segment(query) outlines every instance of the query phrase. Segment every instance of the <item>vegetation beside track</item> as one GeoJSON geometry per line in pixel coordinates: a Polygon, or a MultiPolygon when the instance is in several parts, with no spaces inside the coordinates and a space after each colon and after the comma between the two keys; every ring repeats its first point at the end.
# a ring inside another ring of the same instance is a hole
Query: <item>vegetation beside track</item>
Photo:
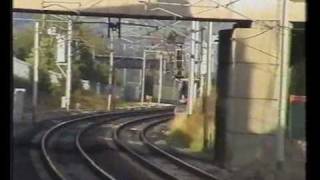
{"type": "Polygon", "coordinates": [[[184,148],[188,149],[193,152],[200,152],[209,150],[209,151],[213,149],[214,139],[214,129],[215,131],[214,124],[215,113],[216,97],[216,92],[215,88],[213,88],[210,96],[206,98],[205,106],[203,106],[203,100],[199,99],[195,102],[193,114],[189,116],[185,114],[177,114],[175,118],[170,125],[170,133],[168,137],[168,142],[173,146],[184,148]],[[204,141],[203,128],[204,119],[207,119],[209,128],[208,131],[209,144],[208,149],[204,149],[203,142],[204,141]],[[206,111],[203,111],[203,107],[206,107],[206,111]]]}

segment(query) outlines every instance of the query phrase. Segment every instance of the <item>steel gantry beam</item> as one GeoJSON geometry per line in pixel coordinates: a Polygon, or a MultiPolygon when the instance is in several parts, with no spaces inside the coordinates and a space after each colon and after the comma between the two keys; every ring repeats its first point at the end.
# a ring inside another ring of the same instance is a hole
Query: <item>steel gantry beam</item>
{"type": "MultiPolygon", "coordinates": [[[[279,20],[277,9],[279,1],[277,0],[262,0],[258,1],[246,0],[241,0],[234,3],[230,3],[230,0],[200,0],[196,2],[193,0],[186,0],[182,3],[159,2],[155,0],[101,0],[93,2],[90,0],[79,0],[75,1],[71,0],[60,1],[26,0],[13,0],[13,11],[18,12],[26,12],[49,13],[90,16],[111,17],[145,18],[154,19],[154,18],[161,19],[209,20],[222,21],[252,20],[251,17],[257,20],[279,20]]],[[[306,21],[306,16],[305,10],[306,5],[305,1],[300,2],[293,1],[289,1],[288,6],[288,17],[289,21],[306,21]]]]}

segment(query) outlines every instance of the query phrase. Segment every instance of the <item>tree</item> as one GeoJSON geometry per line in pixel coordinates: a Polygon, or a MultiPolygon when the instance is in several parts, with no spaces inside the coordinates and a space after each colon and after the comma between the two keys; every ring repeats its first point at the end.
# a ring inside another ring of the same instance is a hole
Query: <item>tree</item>
{"type": "Polygon", "coordinates": [[[176,39],[178,35],[177,34],[176,32],[172,31],[168,34],[167,41],[167,43],[170,44],[175,44],[176,43],[176,39]]]}
{"type": "Polygon", "coordinates": [[[28,28],[23,31],[15,31],[13,37],[13,51],[15,55],[17,58],[23,60],[24,62],[29,55],[31,53],[34,42],[34,29],[30,27],[31,28],[28,28]]]}
{"type": "MultiPolygon", "coordinates": [[[[56,43],[52,37],[43,35],[40,40],[39,53],[39,90],[44,92],[51,93],[53,88],[53,86],[51,83],[50,79],[49,70],[56,71],[54,72],[59,72],[59,71],[56,66],[55,61],[55,47],[56,43]]],[[[28,62],[33,65],[34,59],[34,51],[33,47],[31,52],[26,60],[28,62]]],[[[29,74],[33,76],[33,73],[29,74]]]]}
{"type": "Polygon", "coordinates": [[[109,67],[107,64],[103,63],[99,64],[98,64],[96,68],[97,73],[98,77],[97,80],[102,83],[106,84],[108,83],[108,79],[109,67]]]}
{"type": "Polygon", "coordinates": [[[81,41],[79,41],[79,45],[75,48],[80,50],[78,51],[76,51],[75,56],[79,55],[79,58],[75,59],[73,62],[73,64],[77,64],[80,72],[81,72],[80,77],[80,78],[84,79],[88,79],[93,80],[96,78],[95,74],[94,63],[92,59],[92,55],[90,52],[88,47],[81,41]]]}
{"type": "MultiPolygon", "coordinates": [[[[108,48],[107,45],[107,41],[104,34],[101,34],[93,31],[93,29],[89,27],[89,26],[85,24],[80,24],[82,25],[75,25],[74,28],[74,38],[77,39],[81,40],[84,45],[95,49],[96,54],[105,54],[108,48]]],[[[98,26],[97,28],[99,28],[98,26]]]]}
{"type": "Polygon", "coordinates": [[[107,49],[106,43],[103,37],[95,32],[86,25],[82,24],[83,25],[76,25],[74,28],[75,39],[77,40],[76,52],[76,56],[79,55],[74,62],[81,73],[79,77],[82,79],[87,79],[93,81],[104,83],[108,83],[108,74],[109,68],[107,64],[98,62],[96,66],[92,56],[92,49],[94,48],[96,54],[105,54],[107,49]]]}
{"type": "MultiPolygon", "coordinates": [[[[88,26],[75,24],[73,27],[72,58],[72,88],[73,90],[81,88],[81,84],[80,80],[84,79],[92,81],[98,81],[102,83],[106,83],[108,79],[108,66],[105,64],[99,64],[96,66],[92,56],[92,48],[96,46],[95,51],[98,54],[103,54],[107,48],[104,39],[95,33],[88,26]]],[[[56,64],[56,40],[54,36],[50,36],[46,34],[46,30],[50,27],[56,27],[59,34],[66,34],[67,24],[65,23],[59,23],[45,22],[45,24],[40,24],[41,30],[39,52],[39,89],[50,93],[56,90],[58,88],[50,83],[49,71],[60,72],[56,64]]],[[[25,57],[26,61],[32,64],[34,59],[33,44],[34,30],[32,28],[19,33],[16,38],[14,47],[19,55],[19,57],[25,57]]],[[[60,84],[65,85],[65,78],[60,79],[60,84]]]]}

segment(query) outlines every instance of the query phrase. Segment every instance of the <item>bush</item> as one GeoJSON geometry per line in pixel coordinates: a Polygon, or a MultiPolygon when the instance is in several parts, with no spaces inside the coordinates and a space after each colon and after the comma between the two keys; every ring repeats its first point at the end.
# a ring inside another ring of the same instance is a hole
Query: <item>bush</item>
{"type": "Polygon", "coordinates": [[[171,132],[169,137],[168,138],[168,142],[171,142],[169,143],[176,145],[174,146],[185,148],[185,147],[189,147],[189,143],[190,144],[192,140],[191,136],[183,131],[184,130],[178,129],[176,129],[171,132]]]}
{"type": "Polygon", "coordinates": [[[107,104],[106,98],[100,95],[96,95],[93,91],[89,90],[75,90],[75,91],[72,95],[72,107],[75,108],[77,103],[80,103],[80,109],[84,109],[99,110],[106,110],[107,104]]]}
{"type": "Polygon", "coordinates": [[[202,110],[203,108],[202,99],[198,99],[194,103],[194,107],[193,114],[189,116],[185,114],[177,114],[174,120],[170,124],[170,133],[168,137],[168,142],[176,146],[184,146],[194,152],[199,152],[209,150],[214,142],[215,138],[213,135],[215,130],[214,123],[215,115],[216,93],[215,87],[213,87],[211,95],[208,98],[207,96],[205,101],[207,109],[206,113],[202,110]],[[203,138],[204,134],[203,129],[204,124],[204,119],[207,119],[208,125],[208,130],[209,146],[207,150],[203,146],[203,138]]]}

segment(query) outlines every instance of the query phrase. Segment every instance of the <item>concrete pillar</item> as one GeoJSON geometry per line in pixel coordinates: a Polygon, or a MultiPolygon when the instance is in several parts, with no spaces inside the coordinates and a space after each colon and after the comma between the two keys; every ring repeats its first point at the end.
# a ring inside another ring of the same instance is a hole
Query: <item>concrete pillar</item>
{"type": "Polygon", "coordinates": [[[23,118],[24,101],[24,97],[25,95],[26,89],[20,88],[15,88],[14,91],[14,111],[13,116],[14,122],[22,122],[23,118]]]}
{"type": "MultiPolygon", "coordinates": [[[[280,78],[279,71],[279,60],[277,56],[278,46],[278,33],[276,29],[268,30],[257,27],[255,28],[236,28],[232,33],[231,42],[229,52],[224,52],[220,51],[219,53],[230,53],[225,58],[219,57],[218,86],[218,91],[217,120],[219,131],[217,139],[220,143],[219,146],[224,148],[218,150],[223,156],[224,165],[235,167],[245,165],[255,160],[265,158],[263,161],[275,162],[276,156],[276,138],[279,115],[278,107],[279,99],[279,82],[280,78]]],[[[229,39],[231,37],[223,37],[229,39]]]]}

